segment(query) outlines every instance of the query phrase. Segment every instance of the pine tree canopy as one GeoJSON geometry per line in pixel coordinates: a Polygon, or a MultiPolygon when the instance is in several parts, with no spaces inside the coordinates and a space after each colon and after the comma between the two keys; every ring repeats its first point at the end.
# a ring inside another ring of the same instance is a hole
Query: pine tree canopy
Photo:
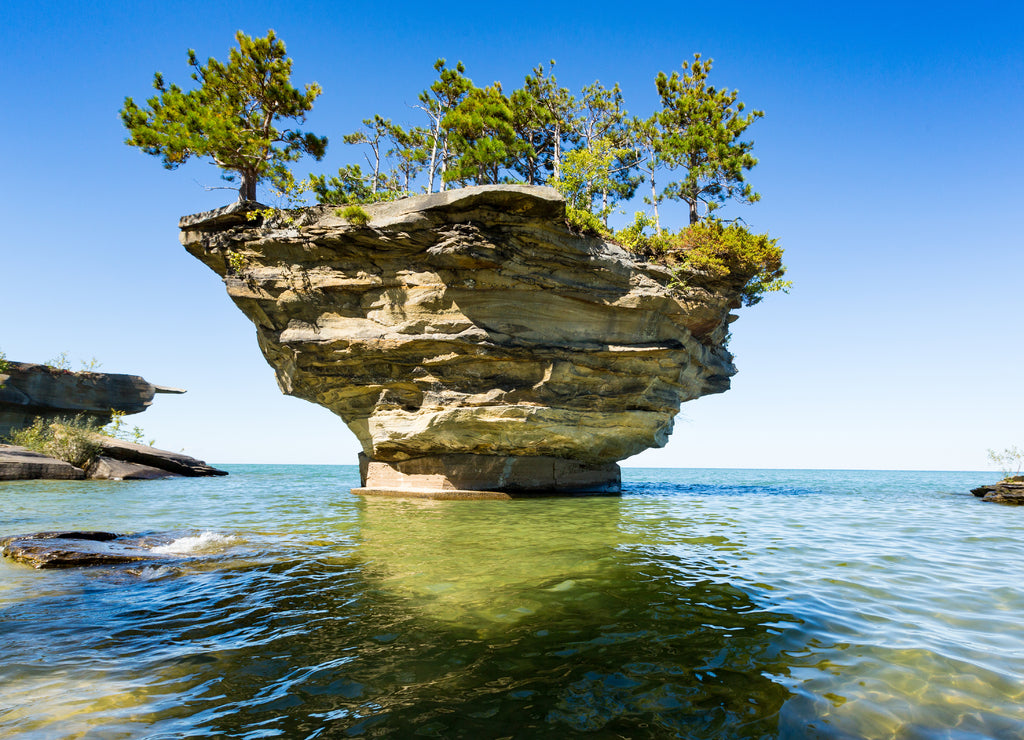
{"type": "Polygon", "coordinates": [[[167,85],[159,71],[154,78],[154,87],[158,93],[141,108],[130,96],[126,98],[120,117],[131,135],[125,142],[159,158],[167,169],[173,169],[192,157],[207,157],[226,172],[225,179],[240,179],[239,200],[256,201],[256,183],[267,178],[282,191],[294,183],[286,164],[308,154],[319,160],[323,156],[328,139],[293,128],[278,129],[279,121],[302,123],[322,89],[314,82],[300,91],[290,83],[292,60],[287,56],[284,44],[271,29],[264,38],[251,38],[240,31],[236,34],[237,48],[231,48],[226,65],[211,57],[205,65],[199,64],[194,50],[188,51],[188,63],[193,69],[191,77],[199,86],[187,91],[174,84],[167,85]]]}
{"type": "Polygon", "coordinates": [[[660,72],[655,82],[662,102],[662,111],[655,116],[663,134],[662,158],[671,170],[682,169],[683,178],[668,184],[663,192],[665,197],[684,201],[689,204],[691,224],[700,219],[698,205],[704,202],[709,213],[728,199],[752,203],[760,198],[745,181],[744,173],[757,164],[757,160],[751,153],[753,142],[739,140],[747,128],[757,119],[764,115],[763,111],[754,111],[744,117],[744,104],[737,101],[738,93],[719,90],[706,84],[713,60],[701,61],[701,54],[695,54],[693,62],[683,62],[683,76],[674,71],[670,77],[660,72]]]}

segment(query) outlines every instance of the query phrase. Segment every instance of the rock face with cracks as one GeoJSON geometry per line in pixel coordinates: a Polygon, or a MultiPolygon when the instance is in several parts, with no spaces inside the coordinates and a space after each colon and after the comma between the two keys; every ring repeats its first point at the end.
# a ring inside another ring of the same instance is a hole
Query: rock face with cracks
{"type": "Polygon", "coordinates": [[[181,219],[181,240],[186,249],[222,277],[232,300],[256,326],[258,342],[283,392],[327,407],[345,421],[362,444],[364,478],[376,462],[390,488],[460,488],[458,468],[472,469],[474,460],[504,471],[502,461],[538,458],[553,459],[551,480],[473,481],[472,490],[617,489],[617,461],[666,442],[681,402],[726,390],[735,370],[724,346],[731,309],[739,305],[736,290],[684,287],[668,268],[635,261],[621,248],[600,238],[575,235],[566,225],[564,200],[551,188],[504,185],[472,187],[362,207],[370,220],[364,226],[348,222],[334,205],[271,214],[254,204],[241,204],[181,219]],[[587,472],[577,485],[565,471],[610,471],[601,485],[587,472]]]}

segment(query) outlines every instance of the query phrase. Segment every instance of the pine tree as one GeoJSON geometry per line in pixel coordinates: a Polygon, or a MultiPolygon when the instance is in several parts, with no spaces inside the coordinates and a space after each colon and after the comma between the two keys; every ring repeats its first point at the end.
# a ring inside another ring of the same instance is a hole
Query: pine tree
{"type": "Polygon", "coordinates": [[[459,105],[474,86],[471,80],[465,76],[465,67],[461,61],[453,68],[447,68],[445,58],[438,58],[433,67],[438,73],[438,79],[426,90],[419,95],[420,105],[416,106],[426,114],[429,120],[429,126],[426,131],[425,147],[430,150],[426,165],[428,181],[426,189],[428,193],[433,192],[435,176],[440,175],[439,189],[443,190],[445,186],[444,176],[450,160],[447,133],[443,123],[446,116],[459,105]]]}
{"type": "Polygon", "coordinates": [[[550,166],[553,178],[557,180],[560,176],[562,145],[568,140],[571,144],[573,125],[577,108],[577,101],[568,89],[558,87],[556,78],[550,73],[556,62],[552,59],[546,73],[542,64],[533,69],[533,74],[525,78],[525,89],[533,99],[537,107],[544,112],[550,131],[552,150],[550,160],[550,166]]]}
{"type": "Polygon", "coordinates": [[[131,136],[125,142],[161,159],[166,169],[173,169],[193,157],[208,157],[226,172],[225,179],[240,178],[239,200],[255,202],[257,183],[266,178],[283,191],[294,182],[286,164],[308,154],[319,160],[324,153],[328,139],[292,128],[278,130],[278,122],[289,119],[301,124],[322,89],[315,83],[308,84],[302,92],[290,84],[292,61],[287,55],[284,43],[270,30],[265,38],[251,38],[240,31],[235,34],[238,47],[230,50],[227,65],[210,57],[206,65],[199,65],[194,49],[188,51],[188,63],[194,70],[190,76],[199,86],[186,92],[174,83],[168,86],[159,72],[154,75],[154,87],[159,94],[149,99],[146,107],[139,107],[130,96],[126,98],[120,115],[131,136]]]}
{"type": "Polygon", "coordinates": [[[647,119],[631,118],[628,127],[629,140],[634,152],[634,159],[641,174],[639,182],[650,179],[650,195],[644,197],[644,201],[653,207],[654,223],[657,234],[662,234],[658,206],[665,196],[657,190],[656,175],[665,165],[664,152],[664,135],[659,123],[658,115],[654,115],[647,119]]]}
{"type": "Polygon", "coordinates": [[[512,122],[513,115],[508,100],[502,93],[499,82],[485,88],[473,88],[461,103],[444,118],[442,125],[447,132],[454,161],[444,175],[445,182],[462,182],[473,181],[478,184],[499,183],[502,171],[511,166],[521,154],[524,144],[516,135],[512,122]]]}
{"type": "Polygon", "coordinates": [[[632,198],[640,181],[634,173],[638,162],[630,146],[629,131],[621,91],[617,82],[610,91],[597,81],[590,85],[583,88],[574,129],[577,138],[591,153],[593,157],[603,161],[611,154],[600,189],[601,207],[605,225],[615,202],[632,198]]]}
{"type": "Polygon", "coordinates": [[[530,185],[544,184],[552,167],[551,163],[554,147],[550,112],[539,105],[529,89],[524,87],[513,92],[508,101],[512,112],[512,125],[517,137],[524,143],[519,149],[519,155],[512,167],[530,185]]]}
{"type": "Polygon", "coordinates": [[[352,164],[339,168],[337,176],[327,179],[326,175],[310,175],[309,182],[310,189],[316,196],[318,203],[341,205],[360,203],[373,202],[375,198],[368,181],[372,178],[362,172],[360,165],[352,164]]]}
{"type": "Polygon", "coordinates": [[[388,137],[392,145],[386,154],[395,161],[390,178],[401,184],[401,191],[408,193],[412,181],[423,169],[427,161],[426,156],[427,130],[420,127],[413,127],[407,130],[396,124],[389,126],[388,137]]]}
{"type": "Polygon", "coordinates": [[[670,77],[660,72],[655,82],[663,105],[656,117],[663,132],[660,155],[670,169],[681,169],[685,177],[668,184],[663,193],[666,198],[682,200],[689,205],[689,218],[691,225],[700,219],[699,204],[704,203],[708,213],[728,199],[752,203],[760,198],[745,181],[744,173],[756,165],[757,160],[751,153],[753,142],[740,140],[747,128],[757,119],[763,116],[763,111],[753,111],[744,117],[744,103],[737,102],[738,92],[717,89],[706,84],[713,60],[701,61],[701,54],[695,54],[693,62],[683,62],[683,76],[676,71],[670,77]]]}
{"type": "Polygon", "coordinates": [[[383,147],[391,134],[393,126],[391,121],[375,114],[373,118],[363,120],[362,122],[365,130],[346,135],[342,138],[346,144],[367,144],[373,157],[363,154],[372,171],[371,184],[371,193],[376,194],[380,188],[382,177],[381,169],[386,151],[383,147]]]}

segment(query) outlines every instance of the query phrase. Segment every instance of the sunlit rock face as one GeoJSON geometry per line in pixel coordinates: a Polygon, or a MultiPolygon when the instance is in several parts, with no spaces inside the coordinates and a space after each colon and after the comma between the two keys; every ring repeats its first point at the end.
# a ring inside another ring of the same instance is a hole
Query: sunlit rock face
{"type": "MultiPolygon", "coordinates": [[[[369,224],[350,224],[335,206],[320,206],[266,217],[241,204],[181,219],[181,240],[188,251],[223,277],[230,297],[256,326],[258,342],[285,393],[323,405],[341,417],[356,434],[368,459],[398,469],[403,461],[464,455],[498,458],[546,457],[616,471],[615,462],[666,442],[681,402],[726,390],[735,369],[723,345],[736,295],[669,287],[673,275],[664,267],[636,262],[618,246],[598,238],[576,236],[565,224],[563,199],[551,188],[504,185],[473,187],[365,206],[369,224]]],[[[460,476],[448,463],[432,469],[433,483],[401,472],[405,487],[460,488],[460,476]]],[[[396,475],[389,475],[389,488],[402,488],[396,475]]],[[[474,481],[473,490],[487,490],[487,482],[474,481]]]]}

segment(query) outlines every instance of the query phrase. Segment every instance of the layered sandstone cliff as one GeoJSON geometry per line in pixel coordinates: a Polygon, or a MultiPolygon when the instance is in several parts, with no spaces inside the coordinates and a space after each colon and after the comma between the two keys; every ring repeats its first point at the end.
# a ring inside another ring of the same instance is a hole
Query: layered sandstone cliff
{"type": "Polygon", "coordinates": [[[349,223],[335,206],[321,206],[269,215],[242,204],[181,219],[183,246],[223,278],[230,297],[255,325],[259,344],[284,392],[328,407],[347,423],[362,444],[364,485],[377,488],[617,490],[617,461],[666,442],[681,402],[726,390],[735,367],[723,345],[736,293],[670,286],[672,274],[664,267],[636,262],[618,246],[596,238],[576,236],[565,224],[563,199],[550,188],[505,185],[473,187],[363,207],[371,219],[365,226],[349,223]]]}

